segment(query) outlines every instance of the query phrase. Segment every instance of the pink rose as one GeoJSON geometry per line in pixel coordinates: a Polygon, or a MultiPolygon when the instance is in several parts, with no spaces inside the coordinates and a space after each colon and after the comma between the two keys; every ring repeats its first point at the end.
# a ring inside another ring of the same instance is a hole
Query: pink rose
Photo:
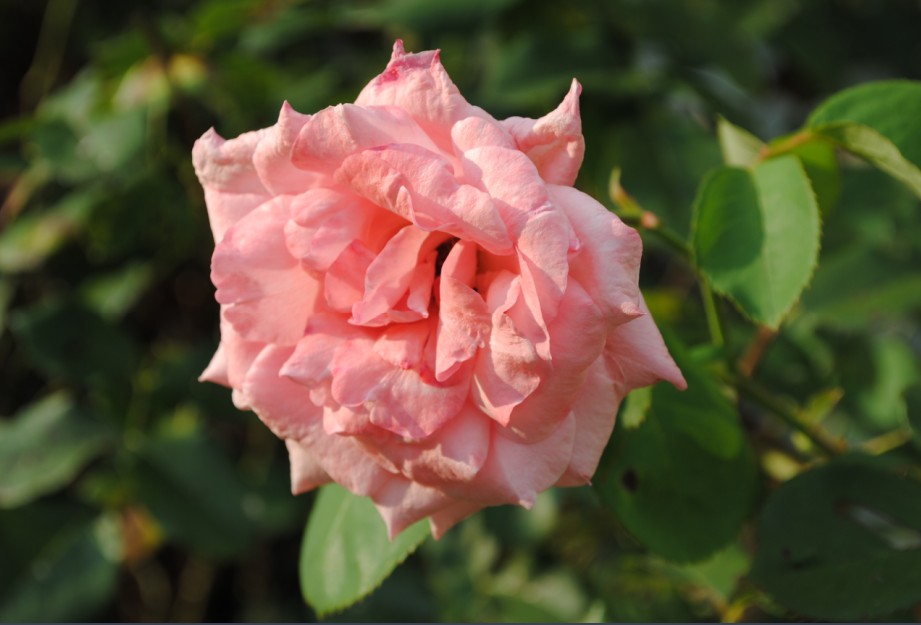
{"type": "Polygon", "coordinates": [[[558,109],[539,119],[513,118],[500,121],[465,101],[440,64],[437,50],[408,55],[398,40],[386,70],[362,90],[354,104],[335,105],[309,117],[284,104],[276,125],[226,141],[209,129],[193,147],[194,166],[204,189],[215,242],[211,273],[221,311],[221,345],[201,379],[231,386],[236,406],[253,410],[288,446],[295,494],[332,481],[374,500],[392,535],[427,516],[436,537],[482,507],[503,504],[533,505],[537,494],[555,485],[574,486],[589,482],[612,430],[619,402],[629,390],[664,379],[681,388],[686,384],[666,349],[638,289],[641,238],[593,199],[572,187],[584,154],[576,81],[558,109]]]}

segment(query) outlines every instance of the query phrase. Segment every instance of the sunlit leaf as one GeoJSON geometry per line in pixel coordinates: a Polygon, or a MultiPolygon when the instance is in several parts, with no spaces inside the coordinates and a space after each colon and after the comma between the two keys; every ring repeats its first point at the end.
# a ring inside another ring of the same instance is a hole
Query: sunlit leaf
{"type": "Polygon", "coordinates": [[[747,316],[775,329],[795,303],[809,280],[816,265],[819,247],[819,211],[810,183],[799,160],[791,155],[768,160],[749,170],[724,167],[715,171],[705,179],[695,205],[692,239],[695,258],[698,266],[707,276],[716,290],[730,297],[747,316]]]}
{"type": "Polygon", "coordinates": [[[744,129],[730,123],[725,118],[719,117],[717,124],[717,133],[724,162],[727,166],[738,167],[749,167],[756,163],[765,145],[762,141],[744,129]]]}
{"type": "Polygon", "coordinates": [[[305,600],[321,615],[340,610],[356,602],[378,587],[394,568],[406,559],[430,533],[426,519],[406,529],[392,541],[389,540],[386,526],[369,498],[357,497],[338,485],[332,484],[321,488],[306,528],[301,550],[300,571],[301,588],[305,600]]]}
{"type": "Polygon", "coordinates": [[[836,142],[846,149],[866,159],[910,187],[917,195],[921,196],[921,81],[893,80],[868,83],[851,88],[836,94],[815,109],[806,124],[815,132],[836,142]]]}

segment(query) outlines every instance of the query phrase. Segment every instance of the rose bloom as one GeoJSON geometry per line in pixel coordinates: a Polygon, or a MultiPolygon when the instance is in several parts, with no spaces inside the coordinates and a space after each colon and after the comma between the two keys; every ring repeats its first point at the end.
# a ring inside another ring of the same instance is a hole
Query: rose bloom
{"type": "Polygon", "coordinates": [[[576,81],[557,109],[537,120],[515,117],[499,121],[463,98],[440,63],[437,50],[408,55],[398,40],[387,68],[360,92],[355,103],[333,106],[311,116],[297,113],[285,102],[276,125],[225,141],[212,128],[195,143],[192,158],[204,191],[215,243],[211,274],[221,308],[221,344],[201,378],[231,387],[236,407],[253,410],[288,445],[294,494],[334,481],[356,494],[372,497],[392,536],[426,516],[436,537],[482,507],[502,504],[533,505],[537,494],[551,487],[588,484],[611,433],[620,400],[632,389],[665,380],[683,389],[685,382],[666,349],[638,288],[641,237],[596,201],[572,187],[584,154],[576,81]]]}

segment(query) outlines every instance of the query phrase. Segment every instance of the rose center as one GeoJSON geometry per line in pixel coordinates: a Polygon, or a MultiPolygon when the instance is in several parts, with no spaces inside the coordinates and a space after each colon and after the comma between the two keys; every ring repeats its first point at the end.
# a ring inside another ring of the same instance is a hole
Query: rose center
{"type": "Polygon", "coordinates": [[[441,243],[436,249],[435,272],[436,277],[441,275],[442,267],[450,252],[459,239],[455,237],[452,237],[441,243]]]}

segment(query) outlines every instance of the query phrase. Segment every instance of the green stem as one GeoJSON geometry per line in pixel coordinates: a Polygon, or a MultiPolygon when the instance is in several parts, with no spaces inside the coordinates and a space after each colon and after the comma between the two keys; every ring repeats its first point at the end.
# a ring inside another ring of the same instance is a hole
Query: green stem
{"type": "Polygon", "coordinates": [[[700,290],[709,331],[713,345],[717,347],[722,347],[725,343],[720,316],[716,304],[715,297],[707,279],[704,275],[698,272],[700,290]]]}
{"type": "Polygon", "coordinates": [[[777,416],[793,429],[803,434],[819,449],[828,457],[838,456],[843,450],[841,446],[830,441],[819,431],[802,422],[796,412],[766,389],[751,379],[743,376],[734,376],[730,374],[727,379],[744,395],[757,402],[777,416]]]}

